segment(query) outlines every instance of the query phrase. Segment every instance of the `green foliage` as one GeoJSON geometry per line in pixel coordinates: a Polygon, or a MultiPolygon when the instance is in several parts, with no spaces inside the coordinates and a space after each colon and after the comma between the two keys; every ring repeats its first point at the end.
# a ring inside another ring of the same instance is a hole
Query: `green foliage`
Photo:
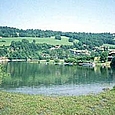
{"type": "Polygon", "coordinates": [[[55,63],[59,63],[59,59],[55,59],[54,61],[55,63]]]}
{"type": "Polygon", "coordinates": [[[75,40],[73,38],[69,38],[68,40],[69,42],[73,42],[75,40]]]}
{"type": "Polygon", "coordinates": [[[104,44],[113,44],[114,46],[115,43],[113,35],[109,33],[79,33],[81,32],[77,33],[75,32],[73,33],[69,32],[64,34],[66,35],[64,36],[71,38],[79,40],[80,44],[79,42],[79,45],[75,43],[74,42],[74,47],[76,47],[78,49],[82,49],[86,48],[90,50],[94,48],[96,45],[98,47],[103,45],[104,44]],[[85,45],[88,47],[83,47],[85,45]]]}
{"type": "MultiPolygon", "coordinates": [[[[34,59],[54,59],[56,58],[63,59],[71,57],[75,57],[75,55],[74,55],[70,52],[69,51],[74,48],[78,50],[84,50],[86,49],[90,51],[96,51],[92,53],[92,56],[99,56],[100,54],[100,52],[98,48],[104,44],[115,44],[115,41],[113,35],[109,33],[88,33],[66,32],[56,31],[46,30],[46,31],[38,29],[29,29],[25,30],[21,29],[6,27],[1,27],[0,25],[0,36],[2,36],[1,41],[6,41],[4,42],[0,42],[0,56],[4,57],[8,57],[10,59],[29,59],[27,58],[34,59]],[[50,50],[50,48],[57,46],[55,45],[59,45],[61,47],[58,49],[50,50]]],[[[101,59],[102,62],[105,62],[107,59],[102,54],[100,59],[101,59]]],[[[83,60],[86,58],[84,57],[83,56],[84,59],[83,60]]]]}
{"type": "Polygon", "coordinates": [[[65,59],[64,62],[69,63],[76,63],[78,61],[74,58],[67,58],[69,59],[65,59]]]}
{"type": "Polygon", "coordinates": [[[113,86],[113,90],[115,90],[115,86],[113,86]]]}
{"type": "MultiPolygon", "coordinates": [[[[32,59],[37,59],[41,60],[46,59],[53,59],[57,58],[62,59],[66,58],[70,54],[69,50],[70,46],[64,45],[60,46],[60,44],[58,47],[48,44],[45,43],[39,44],[35,42],[38,42],[34,40],[33,42],[32,40],[30,44],[29,39],[22,39],[22,41],[12,41],[10,45],[11,46],[1,46],[0,52],[0,56],[3,56],[9,58],[10,60],[15,59],[25,59],[23,60],[32,59]]],[[[62,42],[61,40],[58,41],[62,42]]],[[[63,38],[66,39],[68,38],[63,38]]]]}
{"type": "MultiPolygon", "coordinates": [[[[28,59],[26,58],[35,59],[40,59],[40,57],[39,52],[43,52],[43,55],[45,50],[45,53],[48,53],[47,49],[51,48],[51,45],[43,44],[35,44],[34,42],[30,43],[29,42],[28,40],[24,39],[22,39],[22,42],[18,41],[16,41],[18,42],[12,41],[9,49],[8,58],[11,59],[28,59]]],[[[42,57],[42,54],[41,55],[42,57]]]]}
{"type": "Polygon", "coordinates": [[[50,59],[46,59],[46,62],[50,62],[50,59]]]}
{"type": "Polygon", "coordinates": [[[68,58],[64,60],[66,63],[71,63],[76,64],[80,62],[95,61],[94,60],[94,56],[77,56],[79,57],[72,58],[68,58]]]}
{"type": "Polygon", "coordinates": [[[78,62],[85,62],[90,61],[94,61],[94,56],[80,56],[76,58],[78,62]]]}
{"type": "Polygon", "coordinates": [[[109,52],[105,51],[101,53],[100,58],[101,63],[102,62],[106,62],[108,58],[108,53],[109,52]]]}
{"type": "Polygon", "coordinates": [[[45,43],[51,45],[69,45],[69,46],[73,44],[70,42],[68,42],[68,37],[62,36],[60,37],[63,39],[59,40],[56,40],[54,36],[53,37],[47,38],[43,37],[45,38],[41,38],[29,37],[16,37],[10,38],[12,37],[6,38],[1,38],[1,40],[5,40],[7,42],[0,42],[0,46],[6,45],[4,46],[10,46],[11,42],[13,41],[17,42],[18,41],[22,41],[22,39],[26,39],[30,42],[33,42],[34,44],[34,40],[37,45],[38,43],[41,44],[45,43]]]}
{"type": "Polygon", "coordinates": [[[60,35],[56,35],[55,38],[55,39],[60,40],[61,40],[61,36],[60,35]]]}
{"type": "Polygon", "coordinates": [[[108,44],[115,45],[115,43],[114,36],[112,34],[108,33],[87,33],[81,32],[83,33],[79,32],[78,33],[76,32],[64,32],[58,31],[46,30],[46,31],[38,29],[28,29],[26,30],[14,28],[8,27],[4,27],[0,26],[0,36],[5,37],[12,37],[10,38],[15,37],[34,37],[35,39],[40,38],[50,38],[54,36],[55,36],[56,39],[61,40],[62,35],[63,36],[71,38],[69,40],[71,43],[74,40],[79,40],[80,42],[80,43],[78,46],[75,42],[74,45],[74,47],[78,49],[86,49],[86,48],[90,50],[94,48],[96,46],[98,47],[103,45],[104,44],[108,44]],[[85,44],[88,47],[84,47],[85,44]]]}
{"type": "Polygon", "coordinates": [[[3,55],[3,57],[7,55],[8,52],[6,48],[1,48],[0,51],[0,57],[2,57],[3,55]]]}
{"type": "Polygon", "coordinates": [[[111,49],[115,49],[115,43],[114,45],[110,44],[103,44],[104,47],[109,47],[111,49]]]}

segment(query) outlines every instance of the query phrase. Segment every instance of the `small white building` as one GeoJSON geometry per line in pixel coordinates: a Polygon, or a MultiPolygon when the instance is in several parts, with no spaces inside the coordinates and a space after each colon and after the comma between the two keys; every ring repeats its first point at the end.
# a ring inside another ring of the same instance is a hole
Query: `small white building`
{"type": "Polygon", "coordinates": [[[92,53],[90,51],[86,50],[82,50],[70,49],[71,52],[75,55],[90,55],[92,53]]]}

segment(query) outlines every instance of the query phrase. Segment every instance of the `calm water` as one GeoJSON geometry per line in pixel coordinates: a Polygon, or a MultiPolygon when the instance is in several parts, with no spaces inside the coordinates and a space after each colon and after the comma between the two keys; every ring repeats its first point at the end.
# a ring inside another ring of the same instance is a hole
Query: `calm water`
{"type": "Polygon", "coordinates": [[[54,65],[50,65],[34,63],[22,62],[10,62],[5,64],[4,64],[6,72],[10,74],[10,76],[5,78],[3,81],[3,82],[0,87],[1,87],[1,90],[3,90],[11,92],[17,92],[29,94],[33,94],[50,95],[82,95],[92,93],[97,93],[101,92],[103,88],[112,88],[115,84],[115,70],[113,70],[109,68],[105,68],[99,67],[91,68],[75,66],[54,65]]]}

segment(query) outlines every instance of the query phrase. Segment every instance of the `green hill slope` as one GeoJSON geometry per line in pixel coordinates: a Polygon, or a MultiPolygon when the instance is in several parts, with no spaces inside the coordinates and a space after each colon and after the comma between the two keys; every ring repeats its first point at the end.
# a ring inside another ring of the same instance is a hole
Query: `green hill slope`
{"type": "MultiPolygon", "coordinates": [[[[22,41],[22,39],[26,39],[30,41],[28,42],[32,42],[34,39],[36,42],[37,43],[41,43],[39,44],[44,43],[46,43],[52,45],[72,45],[73,43],[68,41],[69,38],[64,36],[61,36],[61,40],[56,40],[55,37],[46,38],[42,38],[28,37],[20,37],[6,38],[1,38],[0,41],[0,46],[4,46],[2,45],[9,46],[12,40],[13,41],[22,41]]],[[[77,40],[74,41],[79,42],[77,40]]]]}

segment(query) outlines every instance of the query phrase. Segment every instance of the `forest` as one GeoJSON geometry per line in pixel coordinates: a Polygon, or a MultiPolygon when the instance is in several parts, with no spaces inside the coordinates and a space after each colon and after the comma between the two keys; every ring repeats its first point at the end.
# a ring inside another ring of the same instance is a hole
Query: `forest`
{"type": "MultiPolygon", "coordinates": [[[[94,56],[99,56],[101,53],[99,49],[99,47],[103,45],[104,44],[110,44],[115,45],[115,39],[114,41],[115,36],[111,33],[94,33],[76,32],[65,32],[48,30],[34,29],[28,29],[24,30],[11,27],[3,26],[5,27],[0,26],[0,36],[2,39],[0,42],[5,42],[4,39],[5,38],[11,38],[15,37],[15,39],[20,37],[23,38],[21,41],[15,41],[15,40],[11,42],[10,46],[4,46],[6,45],[0,46],[0,57],[7,57],[10,59],[50,59],[57,59],[55,58],[62,59],[66,59],[76,57],[70,51],[70,49],[83,50],[87,50],[91,52],[91,57],[94,56]],[[72,45],[62,45],[57,49],[55,46],[48,44],[45,43],[41,44],[36,43],[36,40],[40,38],[40,39],[44,38],[48,38],[55,37],[56,40],[61,40],[62,38],[62,36],[69,37],[68,42],[72,42],[74,44],[72,45]],[[30,44],[29,40],[25,39],[25,37],[31,37],[35,38],[30,44]],[[75,40],[77,40],[80,42],[75,42],[75,40]],[[53,46],[54,48],[54,50],[50,50],[52,49],[53,46]]],[[[107,50],[107,48],[104,49],[107,50]]]]}
{"type": "MultiPolygon", "coordinates": [[[[69,32],[55,31],[49,30],[33,29],[26,29],[26,30],[14,28],[12,27],[6,27],[8,26],[4,27],[0,26],[0,36],[3,37],[34,37],[38,38],[49,37],[49,38],[53,36],[56,36],[57,40],[58,38],[61,39],[59,36],[65,36],[70,38],[69,41],[72,42],[76,39],[80,41],[78,45],[81,46],[81,44],[85,44],[89,47],[98,46],[100,46],[104,44],[115,44],[114,38],[115,36],[113,34],[109,33],[93,33],[77,32],[69,32]]],[[[77,45],[76,47],[78,47],[77,45]]]]}

